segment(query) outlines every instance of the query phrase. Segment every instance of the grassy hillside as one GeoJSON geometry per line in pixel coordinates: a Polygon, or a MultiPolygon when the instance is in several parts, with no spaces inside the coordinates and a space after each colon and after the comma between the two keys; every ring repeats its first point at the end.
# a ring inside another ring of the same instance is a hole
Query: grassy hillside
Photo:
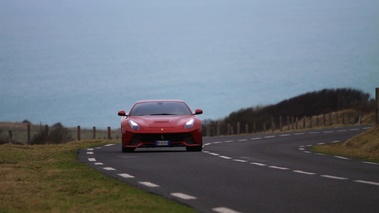
{"type": "Polygon", "coordinates": [[[88,147],[103,145],[108,142],[98,141],[86,141],[57,145],[37,145],[29,146],[5,144],[0,146],[0,212],[193,212],[193,210],[187,207],[153,194],[144,191],[110,178],[77,161],[77,150],[88,147]]]}
{"type": "Polygon", "coordinates": [[[354,158],[368,161],[379,162],[379,125],[376,125],[371,129],[348,140],[344,142],[335,144],[327,145],[320,145],[313,147],[313,150],[319,152],[323,153],[336,155],[349,157],[350,158],[354,158]]]}

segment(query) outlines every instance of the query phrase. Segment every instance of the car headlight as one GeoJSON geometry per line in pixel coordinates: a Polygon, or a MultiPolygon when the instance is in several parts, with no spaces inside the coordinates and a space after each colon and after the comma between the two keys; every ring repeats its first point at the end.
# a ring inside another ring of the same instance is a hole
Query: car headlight
{"type": "Polygon", "coordinates": [[[193,117],[192,119],[191,119],[188,121],[186,123],[184,127],[186,129],[192,128],[194,126],[195,120],[193,117]]]}
{"type": "Polygon", "coordinates": [[[129,124],[132,129],[135,130],[139,130],[140,128],[138,124],[134,121],[133,120],[129,120],[129,124]]]}

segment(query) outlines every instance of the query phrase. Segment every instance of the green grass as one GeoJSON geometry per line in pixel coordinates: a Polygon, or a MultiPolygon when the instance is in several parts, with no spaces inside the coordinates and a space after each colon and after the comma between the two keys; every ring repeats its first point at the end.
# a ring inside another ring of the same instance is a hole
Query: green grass
{"type": "Polygon", "coordinates": [[[314,146],[312,149],[317,152],[328,154],[343,156],[351,158],[359,159],[367,161],[378,162],[379,164],[379,125],[376,125],[371,129],[348,140],[344,142],[334,144],[326,145],[322,145],[314,146]]]}
{"type": "Polygon", "coordinates": [[[194,212],[188,207],[175,202],[150,193],[108,177],[93,169],[77,161],[77,150],[104,144],[110,142],[96,141],[86,141],[82,142],[75,142],[59,145],[32,145],[34,146],[4,144],[0,146],[0,212],[194,212]]]}

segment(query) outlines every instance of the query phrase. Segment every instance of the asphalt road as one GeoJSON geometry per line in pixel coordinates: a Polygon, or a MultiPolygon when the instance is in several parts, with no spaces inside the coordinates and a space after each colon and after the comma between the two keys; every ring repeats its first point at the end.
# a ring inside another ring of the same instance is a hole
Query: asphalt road
{"type": "Polygon", "coordinates": [[[310,146],[322,143],[333,143],[345,140],[368,129],[364,126],[354,126],[350,127],[271,134],[216,137],[204,138],[204,152],[186,152],[184,148],[137,149],[134,153],[121,153],[119,144],[110,144],[92,149],[80,150],[79,160],[104,173],[120,180],[160,195],[189,205],[199,212],[335,212],[379,212],[379,164],[359,161],[338,156],[321,155],[311,151],[310,146]]]}

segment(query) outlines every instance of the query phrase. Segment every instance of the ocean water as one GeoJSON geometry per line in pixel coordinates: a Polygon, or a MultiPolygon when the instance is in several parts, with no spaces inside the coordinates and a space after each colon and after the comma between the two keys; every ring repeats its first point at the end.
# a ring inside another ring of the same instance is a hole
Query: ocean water
{"type": "Polygon", "coordinates": [[[250,106],[273,104],[303,93],[328,88],[352,87],[369,93],[374,97],[375,88],[379,86],[379,0],[296,0],[278,1],[256,0],[193,0],[189,1],[167,0],[152,1],[146,0],[111,1],[95,0],[68,1],[46,0],[0,0],[0,121],[22,121],[26,119],[34,123],[52,124],[59,122],[66,126],[103,127],[119,127],[118,110],[128,110],[135,101],[143,99],[181,99],[186,101],[193,110],[200,108],[204,110],[203,119],[214,119],[223,118],[233,111],[250,106]]]}

